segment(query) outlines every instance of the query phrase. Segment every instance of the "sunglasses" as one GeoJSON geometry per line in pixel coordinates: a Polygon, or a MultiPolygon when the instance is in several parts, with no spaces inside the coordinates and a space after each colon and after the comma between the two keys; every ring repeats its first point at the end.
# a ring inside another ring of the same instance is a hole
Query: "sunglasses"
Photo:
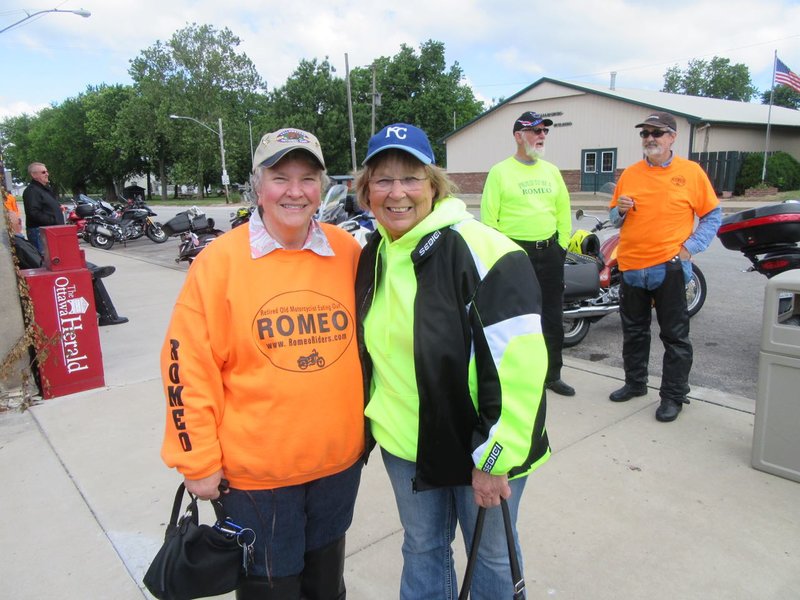
{"type": "Polygon", "coordinates": [[[665,130],[647,130],[641,129],[639,135],[643,140],[650,136],[657,139],[669,132],[665,130]]]}
{"type": "Polygon", "coordinates": [[[526,129],[522,129],[522,131],[529,131],[537,135],[544,133],[546,136],[549,132],[549,128],[524,128],[526,129]]]}

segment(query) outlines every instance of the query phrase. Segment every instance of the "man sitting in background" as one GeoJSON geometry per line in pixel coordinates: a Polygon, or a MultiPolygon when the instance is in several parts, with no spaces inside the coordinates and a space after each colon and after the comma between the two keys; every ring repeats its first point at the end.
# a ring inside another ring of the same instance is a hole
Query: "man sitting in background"
{"type": "MultiPolygon", "coordinates": [[[[115,273],[115,267],[111,266],[99,267],[87,261],[87,266],[92,276],[93,290],[99,326],[122,324],[128,322],[128,318],[118,315],[108,292],[101,279],[115,273]]],[[[14,233],[13,242],[20,268],[26,269],[41,268],[43,261],[43,257],[38,248],[23,236],[20,222],[12,223],[14,233]]]]}

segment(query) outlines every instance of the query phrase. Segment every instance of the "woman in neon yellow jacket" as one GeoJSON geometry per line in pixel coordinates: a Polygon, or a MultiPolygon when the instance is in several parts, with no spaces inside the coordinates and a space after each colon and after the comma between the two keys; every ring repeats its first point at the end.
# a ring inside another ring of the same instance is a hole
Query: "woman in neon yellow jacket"
{"type": "Polygon", "coordinates": [[[359,264],[356,287],[361,349],[368,378],[366,413],[372,438],[381,446],[382,456],[393,487],[404,532],[401,598],[457,598],[451,546],[457,521],[461,526],[467,548],[471,546],[478,506],[489,508],[472,586],[473,599],[511,597],[512,588],[501,512],[498,507],[501,497],[508,500],[514,522],[527,475],[549,458],[543,385],[548,362],[540,322],[540,292],[525,252],[501,234],[475,220],[462,201],[451,195],[455,187],[437,165],[425,132],[411,125],[400,123],[387,126],[369,140],[368,154],[355,182],[360,203],[374,213],[379,228],[365,246],[359,264]]]}

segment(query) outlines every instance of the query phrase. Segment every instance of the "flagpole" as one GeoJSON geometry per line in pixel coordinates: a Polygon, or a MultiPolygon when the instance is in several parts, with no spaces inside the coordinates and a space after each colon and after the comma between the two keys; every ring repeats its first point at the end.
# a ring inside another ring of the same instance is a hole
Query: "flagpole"
{"type": "Polygon", "coordinates": [[[765,180],[766,174],[767,157],[769,149],[771,121],[771,115],[774,97],[775,79],[777,60],[777,50],[774,51],[773,68],[772,81],[771,85],[769,106],[768,113],[768,119],[766,131],[766,139],[762,170],[761,180],[762,184],[765,180]]]}

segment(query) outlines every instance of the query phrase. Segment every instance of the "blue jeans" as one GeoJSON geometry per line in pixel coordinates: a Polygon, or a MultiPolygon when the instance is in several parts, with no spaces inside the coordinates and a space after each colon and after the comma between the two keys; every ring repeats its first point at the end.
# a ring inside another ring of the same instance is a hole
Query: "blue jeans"
{"type": "Polygon", "coordinates": [[[355,464],[342,472],[299,485],[267,490],[246,490],[232,489],[220,498],[230,518],[239,525],[253,529],[256,535],[254,550],[254,563],[248,574],[253,577],[285,577],[301,574],[304,567],[304,556],[306,552],[324,547],[343,537],[352,522],[355,500],[360,481],[363,461],[359,459],[355,464]]]}
{"type": "Polygon", "coordinates": [[[43,249],[41,240],[40,227],[34,227],[32,228],[27,228],[26,231],[28,241],[35,246],[36,246],[40,253],[43,253],[43,249]]]}
{"type": "MultiPolygon", "coordinates": [[[[457,600],[458,586],[453,559],[452,545],[457,521],[460,525],[467,551],[471,548],[478,509],[471,486],[457,486],[414,492],[412,486],[416,468],[415,463],[398,458],[382,449],[383,461],[392,485],[404,534],[402,550],[404,560],[400,590],[400,600],[457,600]]],[[[497,506],[487,510],[471,587],[471,600],[495,600],[512,597],[513,591],[506,538],[501,508],[497,506]]],[[[516,526],[519,503],[527,477],[510,480],[512,495],[508,502],[512,520],[516,545],[521,567],[522,561],[516,526]]]]}

